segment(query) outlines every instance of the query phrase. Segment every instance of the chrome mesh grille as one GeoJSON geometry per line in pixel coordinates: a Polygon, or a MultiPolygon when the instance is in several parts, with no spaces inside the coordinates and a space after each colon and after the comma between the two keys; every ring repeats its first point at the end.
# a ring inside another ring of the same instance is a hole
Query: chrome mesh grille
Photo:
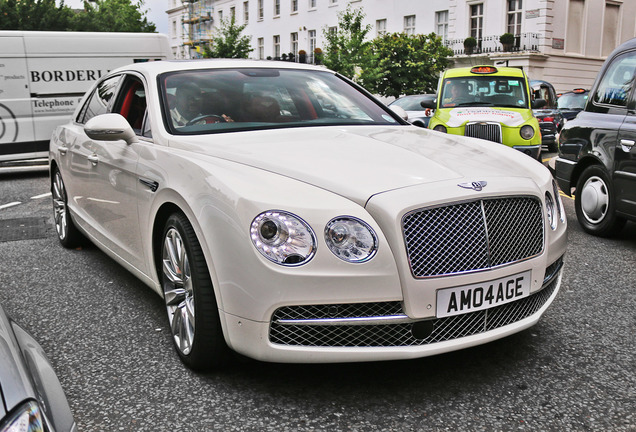
{"type": "Polygon", "coordinates": [[[493,123],[475,122],[473,123],[468,123],[465,127],[465,136],[479,138],[499,143],[502,143],[502,138],[501,127],[500,123],[493,123]]]}
{"type": "MultiPolygon", "coordinates": [[[[357,325],[306,325],[282,324],[277,321],[293,316],[297,319],[313,319],[342,317],[323,312],[335,306],[349,311],[357,309],[359,305],[338,305],[292,306],[280,308],[274,313],[270,327],[269,339],[271,343],[292,346],[327,347],[380,347],[419,346],[456,339],[482,333],[514,323],[533,315],[545,304],[558,286],[560,279],[556,278],[539,292],[520,300],[489,309],[455,316],[416,322],[395,324],[357,325]],[[430,323],[432,330],[428,336],[422,339],[416,337],[414,327],[423,322],[430,323]]],[[[365,303],[360,310],[367,310],[368,317],[402,312],[400,302],[389,302],[385,303],[365,303]]]]}
{"type": "Polygon", "coordinates": [[[540,254],[543,249],[543,222],[541,204],[538,199],[531,197],[509,197],[454,204],[449,206],[417,210],[406,215],[403,219],[403,231],[412,274],[417,278],[451,274],[484,269],[515,262],[540,254]]]}

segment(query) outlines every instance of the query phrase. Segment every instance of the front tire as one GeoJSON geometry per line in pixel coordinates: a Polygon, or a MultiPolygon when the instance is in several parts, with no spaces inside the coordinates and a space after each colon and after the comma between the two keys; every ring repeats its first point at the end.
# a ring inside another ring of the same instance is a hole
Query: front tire
{"type": "Polygon", "coordinates": [[[64,183],[59,169],[53,168],[51,188],[54,214],[54,222],[57,236],[61,244],[66,248],[74,248],[80,246],[83,242],[85,238],[79,231],[72,220],[68,207],[68,199],[64,183]]]}
{"type": "Polygon", "coordinates": [[[162,285],[171,333],[175,349],[183,362],[193,370],[202,371],[221,366],[226,363],[229,357],[229,349],[226,344],[222,333],[217,304],[211,280],[203,252],[189,221],[182,213],[175,213],[168,218],[163,231],[162,252],[162,285]]]}
{"type": "Polygon", "coordinates": [[[610,237],[619,233],[626,223],[625,219],[618,217],[615,212],[614,192],[612,188],[610,177],[604,169],[597,165],[593,165],[586,168],[582,173],[577,183],[575,195],[575,207],[578,221],[581,226],[587,233],[602,237],[610,237]]]}

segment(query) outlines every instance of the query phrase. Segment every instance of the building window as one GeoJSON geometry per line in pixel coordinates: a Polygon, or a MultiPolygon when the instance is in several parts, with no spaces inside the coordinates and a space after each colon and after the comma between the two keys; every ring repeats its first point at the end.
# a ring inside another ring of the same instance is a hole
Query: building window
{"type": "Polygon", "coordinates": [[[248,1],[244,1],[243,3],[243,7],[244,23],[248,23],[249,21],[249,3],[248,1]]]}
{"type": "Polygon", "coordinates": [[[315,9],[316,7],[316,0],[307,0],[309,1],[308,8],[311,9],[315,9]]]}
{"type": "Polygon", "coordinates": [[[176,20],[173,20],[172,23],[172,37],[177,37],[177,25],[176,20]]]}
{"type": "Polygon", "coordinates": [[[329,0],[329,4],[332,5],[334,5],[338,3],[338,0],[329,0]]]}
{"type": "Polygon", "coordinates": [[[405,16],[404,19],[404,32],[409,35],[414,35],[415,33],[415,15],[411,15],[409,16],[405,16]]]}
{"type": "Polygon", "coordinates": [[[567,25],[566,40],[566,51],[574,53],[582,53],[582,36],[583,26],[580,24],[584,22],[584,10],[585,4],[584,0],[570,0],[569,2],[568,15],[566,25],[567,25]]]}
{"type": "Polygon", "coordinates": [[[258,38],[257,42],[258,46],[258,59],[264,59],[264,38],[258,38]]]}
{"type": "Polygon", "coordinates": [[[293,32],[290,36],[291,48],[291,52],[297,59],[298,53],[298,34],[297,32],[293,32]]]}
{"type": "Polygon", "coordinates": [[[507,28],[507,32],[512,34],[516,36],[520,35],[522,30],[521,26],[522,16],[522,0],[509,0],[508,3],[507,28]]]}
{"type": "Polygon", "coordinates": [[[435,16],[436,26],[435,31],[438,36],[441,37],[443,42],[447,41],[448,31],[448,10],[440,11],[436,12],[435,16]]]}
{"type": "Polygon", "coordinates": [[[274,37],[273,35],[274,55],[275,59],[280,59],[281,54],[280,43],[280,37],[279,35],[275,35],[274,37]]]}
{"type": "Polygon", "coordinates": [[[218,11],[219,23],[222,23],[223,19],[223,11],[221,10],[218,11]]]}
{"type": "Polygon", "coordinates": [[[264,6],[263,4],[264,0],[258,0],[258,18],[259,20],[263,20],[264,16],[264,6]]]}
{"type": "Polygon", "coordinates": [[[328,32],[331,34],[337,33],[337,26],[331,26],[333,27],[328,27],[328,32]]]}
{"type": "Polygon", "coordinates": [[[470,35],[475,38],[478,42],[478,46],[481,46],[481,39],[483,35],[483,3],[478,4],[470,5],[470,35]]]}
{"type": "Polygon", "coordinates": [[[385,19],[379,19],[381,20],[376,20],[376,36],[382,36],[386,34],[387,32],[386,28],[387,20],[385,19]]]}
{"type": "Polygon", "coordinates": [[[316,46],[316,30],[310,30],[308,31],[309,53],[309,61],[310,63],[314,63],[314,53],[316,46]]]}
{"type": "Polygon", "coordinates": [[[298,0],[291,0],[291,12],[293,13],[298,12],[298,0]]]}
{"type": "Polygon", "coordinates": [[[274,0],[274,16],[279,16],[280,14],[280,0],[274,0]]]}
{"type": "Polygon", "coordinates": [[[616,4],[606,3],[605,8],[604,22],[603,26],[602,53],[603,56],[608,56],[619,43],[618,38],[618,24],[620,21],[620,5],[616,4]]]}
{"type": "Polygon", "coordinates": [[[235,7],[231,7],[230,10],[230,17],[235,19],[236,18],[236,14],[235,7]]]}

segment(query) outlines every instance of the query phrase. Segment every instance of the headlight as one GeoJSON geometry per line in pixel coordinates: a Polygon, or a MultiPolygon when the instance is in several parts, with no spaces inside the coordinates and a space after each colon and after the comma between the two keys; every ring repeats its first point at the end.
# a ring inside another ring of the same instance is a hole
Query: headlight
{"type": "Polygon", "coordinates": [[[557,227],[557,223],[558,219],[557,215],[557,211],[554,200],[550,192],[546,192],[545,196],[545,200],[548,220],[551,228],[554,231],[557,227]]]}
{"type": "Polygon", "coordinates": [[[438,124],[432,129],[439,132],[447,133],[447,129],[444,125],[438,124]]]}
{"type": "Polygon", "coordinates": [[[28,401],[17,409],[14,414],[7,419],[0,426],[0,432],[44,432],[44,427],[41,410],[35,401],[28,401]]]}
{"type": "Polygon", "coordinates": [[[562,223],[566,223],[566,216],[563,201],[561,195],[560,195],[558,186],[555,180],[553,178],[552,182],[554,194],[556,199],[556,203],[558,210],[559,218],[562,223]]]}
{"type": "Polygon", "coordinates": [[[343,216],[331,220],[327,225],[325,229],[325,239],[328,247],[337,257],[345,261],[355,263],[359,263],[367,261],[373,257],[376,253],[378,244],[376,235],[372,228],[364,222],[356,218],[343,216]]]}
{"type": "Polygon", "coordinates": [[[251,224],[250,235],[253,243],[258,251],[271,261],[281,265],[292,266],[305,264],[314,256],[316,248],[316,240],[314,232],[306,222],[293,214],[281,211],[267,211],[257,216],[251,224]]]}
{"type": "Polygon", "coordinates": [[[521,137],[526,140],[529,140],[534,137],[535,133],[534,128],[530,125],[525,125],[521,127],[520,132],[521,137]]]}

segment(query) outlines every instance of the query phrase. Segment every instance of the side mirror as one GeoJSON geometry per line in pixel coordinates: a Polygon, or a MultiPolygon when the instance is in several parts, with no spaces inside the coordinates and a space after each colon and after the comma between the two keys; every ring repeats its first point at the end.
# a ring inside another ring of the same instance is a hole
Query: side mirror
{"type": "Polygon", "coordinates": [[[124,140],[128,145],[138,141],[136,135],[129,123],[122,115],[115,113],[109,113],[96,116],[90,119],[84,126],[84,130],[88,137],[94,140],[113,141],[124,140]]]}
{"type": "Polygon", "coordinates": [[[544,99],[535,99],[532,103],[532,109],[539,109],[544,107],[547,105],[547,101],[544,99]]]}
{"type": "Polygon", "coordinates": [[[405,121],[408,120],[408,115],[406,111],[402,108],[396,105],[394,106],[390,106],[389,108],[396,114],[405,121]]]}
{"type": "Polygon", "coordinates": [[[436,109],[437,107],[437,97],[433,95],[426,95],[428,96],[424,96],[420,103],[421,107],[423,108],[436,109]]]}

